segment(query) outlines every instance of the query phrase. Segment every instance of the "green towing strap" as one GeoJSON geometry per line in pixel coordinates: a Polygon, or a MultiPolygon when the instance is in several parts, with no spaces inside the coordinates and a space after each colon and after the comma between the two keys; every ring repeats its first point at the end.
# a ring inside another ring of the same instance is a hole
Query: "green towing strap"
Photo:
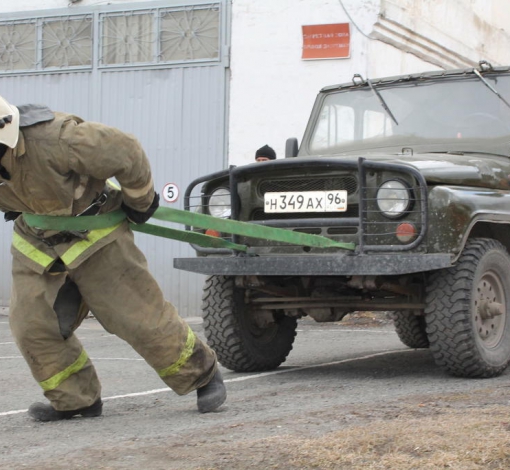
{"type": "Polygon", "coordinates": [[[194,244],[205,247],[218,248],[225,248],[238,251],[247,252],[247,246],[243,245],[230,242],[221,238],[206,235],[199,233],[189,231],[181,230],[146,223],[140,225],[130,224],[132,230],[144,233],[185,242],[194,244]]]}
{"type": "Polygon", "coordinates": [[[152,217],[157,219],[170,222],[174,222],[190,226],[206,229],[211,229],[223,232],[255,238],[277,241],[304,246],[321,247],[333,247],[351,250],[355,249],[355,243],[341,243],[322,236],[307,234],[290,230],[264,226],[246,222],[242,222],[228,219],[222,219],[203,214],[164,207],[157,210],[152,217]]]}
{"type": "MultiPolygon", "coordinates": [[[[332,247],[350,250],[355,250],[355,243],[340,243],[322,236],[308,234],[227,219],[221,219],[207,215],[172,208],[160,207],[153,216],[154,219],[196,227],[215,230],[221,232],[305,246],[318,247],[332,247]]],[[[22,214],[28,226],[45,230],[66,231],[79,231],[100,229],[112,226],[126,218],[125,213],[120,210],[110,213],[84,217],[66,216],[52,216],[28,214],[22,214]]],[[[205,247],[226,248],[241,251],[247,251],[247,246],[232,243],[222,239],[184,230],[178,230],[151,224],[131,225],[132,230],[136,231],[192,243],[205,247]]]]}
{"type": "Polygon", "coordinates": [[[121,210],[95,216],[84,216],[80,217],[72,216],[52,216],[23,213],[23,217],[26,223],[31,227],[43,230],[66,231],[82,231],[102,229],[116,225],[126,218],[126,214],[121,210]]]}

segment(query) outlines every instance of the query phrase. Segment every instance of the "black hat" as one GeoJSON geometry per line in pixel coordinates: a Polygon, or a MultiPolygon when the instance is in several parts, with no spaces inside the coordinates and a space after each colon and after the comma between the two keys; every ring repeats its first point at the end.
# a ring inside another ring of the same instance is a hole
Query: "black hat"
{"type": "Polygon", "coordinates": [[[255,160],[259,157],[266,157],[272,160],[276,159],[276,154],[274,150],[266,144],[262,147],[257,150],[255,156],[255,160]]]}

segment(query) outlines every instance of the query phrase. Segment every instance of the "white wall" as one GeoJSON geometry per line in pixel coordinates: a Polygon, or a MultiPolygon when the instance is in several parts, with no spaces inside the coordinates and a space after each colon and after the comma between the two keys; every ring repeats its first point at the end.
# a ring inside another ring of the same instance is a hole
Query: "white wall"
{"type": "Polygon", "coordinates": [[[450,0],[446,1],[408,0],[381,0],[381,16],[375,29],[377,34],[383,40],[396,41],[398,49],[413,51],[439,65],[463,67],[475,65],[482,59],[490,61],[493,65],[510,63],[510,37],[508,33],[510,18],[510,8],[508,0],[450,0]],[[396,32],[403,34],[404,38],[388,33],[388,27],[396,32]],[[382,30],[377,27],[382,24],[387,30],[382,30]]]}
{"type": "MultiPolygon", "coordinates": [[[[229,145],[229,159],[231,164],[253,163],[256,149],[266,144],[274,148],[279,158],[284,156],[285,140],[289,137],[296,137],[301,140],[313,102],[320,88],[329,84],[341,83],[350,80],[354,73],[366,74],[368,60],[366,39],[351,26],[351,59],[342,59],[305,61],[301,59],[302,49],[302,33],[301,26],[306,25],[349,22],[338,0],[232,0],[232,32],[229,145]]],[[[363,31],[370,32],[378,14],[380,0],[344,0],[344,4],[352,17],[363,31]]]]}

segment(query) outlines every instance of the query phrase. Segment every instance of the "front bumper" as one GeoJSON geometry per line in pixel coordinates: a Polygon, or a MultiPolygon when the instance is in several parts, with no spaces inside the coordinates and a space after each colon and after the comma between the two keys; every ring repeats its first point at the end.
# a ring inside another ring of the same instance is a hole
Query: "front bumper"
{"type": "Polygon", "coordinates": [[[398,275],[422,272],[452,267],[451,255],[445,253],[431,254],[400,254],[357,254],[313,256],[277,256],[273,257],[239,256],[183,258],[174,258],[174,268],[207,275],[224,275],[228,276],[241,275],[284,276],[334,276],[357,275],[398,275]]]}

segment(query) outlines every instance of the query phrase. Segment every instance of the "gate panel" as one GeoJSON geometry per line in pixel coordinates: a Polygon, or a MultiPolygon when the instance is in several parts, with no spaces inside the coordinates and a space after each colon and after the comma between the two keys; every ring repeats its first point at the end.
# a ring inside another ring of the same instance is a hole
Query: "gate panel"
{"type": "MultiPolygon", "coordinates": [[[[184,191],[188,183],[199,175],[224,168],[226,164],[226,111],[228,51],[227,0],[219,0],[208,4],[198,0],[186,0],[182,3],[173,0],[128,4],[104,5],[79,8],[70,17],[68,9],[40,11],[30,17],[30,12],[7,14],[0,19],[0,48],[8,40],[10,53],[0,55],[0,94],[14,104],[38,103],[47,105],[54,110],[73,113],[85,119],[99,121],[133,134],[142,142],[153,168],[156,190],[160,193],[165,183],[174,183],[180,188],[180,197],[171,207],[182,208],[184,191]]],[[[180,311],[183,316],[199,315],[202,276],[173,270],[173,257],[194,256],[193,250],[186,244],[136,233],[137,240],[166,296],[180,311]]],[[[8,305],[11,286],[11,262],[9,250],[13,225],[0,222],[0,305],[8,305]]]]}

